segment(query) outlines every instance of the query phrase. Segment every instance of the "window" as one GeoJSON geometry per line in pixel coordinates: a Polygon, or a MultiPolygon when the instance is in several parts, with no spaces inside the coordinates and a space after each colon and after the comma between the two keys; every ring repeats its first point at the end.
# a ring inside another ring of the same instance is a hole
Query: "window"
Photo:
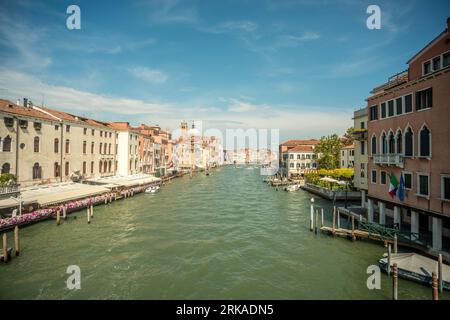
{"type": "Polygon", "coordinates": [[[291,163],[289,164],[290,168],[294,168],[294,163],[291,163]]]}
{"type": "Polygon", "coordinates": [[[112,136],[112,134],[113,133],[109,132],[109,138],[113,137],[112,136]]]}
{"type": "Polygon", "coordinates": [[[9,163],[5,163],[2,165],[1,174],[9,174],[10,172],[10,165],[9,163]]]}
{"type": "Polygon", "coordinates": [[[60,171],[60,166],[58,162],[55,162],[54,165],[54,176],[55,178],[60,177],[61,172],[60,171]]]}
{"type": "Polygon", "coordinates": [[[36,163],[33,165],[32,172],[32,178],[35,179],[41,179],[41,168],[39,164],[40,163],[36,163]]]}
{"type": "Polygon", "coordinates": [[[99,164],[99,173],[102,173],[102,165],[103,163],[100,159],[99,164]]]}
{"type": "Polygon", "coordinates": [[[405,113],[412,112],[412,94],[411,94],[404,96],[405,100],[405,113]]]}
{"type": "Polygon", "coordinates": [[[381,106],[381,118],[386,118],[386,103],[382,103],[381,106]]]}
{"type": "Polygon", "coordinates": [[[387,152],[387,144],[386,135],[384,132],[381,137],[381,154],[386,154],[387,152]]]}
{"type": "Polygon", "coordinates": [[[416,92],[416,111],[432,107],[432,88],[429,88],[424,90],[416,92]]]}
{"type": "Polygon", "coordinates": [[[112,172],[112,169],[111,171],[112,167],[112,163],[111,159],[108,163],[108,172],[112,172]]]}
{"type": "Polygon", "coordinates": [[[95,153],[94,152],[95,143],[93,142],[91,142],[91,154],[95,153]]]}
{"type": "Polygon", "coordinates": [[[296,163],[296,168],[300,168],[300,163],[296,163]]]}
{"type": "Polygon", "coordinates": [[[69,166],[69,162],[66,162],[65,165],[65,176],[69,176],[69,172],[70,170],[69,166]]]}
{"type": "Polygon", "coordinates": [[[9,135],[5,137],[3,141],[2,151],[5,152],[11,152],[11,138],[9,135]]]}
{"type": "Polygon", "coordinates": [[[365,122],[360,122],[360,129],[365,129],[365,122]]]}
{"type": "Polygon", "coordinates": [[[111,144],[109,144],[108,147],[108,154],[111,154],[111,144]]]}
{"type": "Polygon", "coordinates": [[[360,165],[360,176],[361,178],[365,178],[365,165],[366,164],[362,163],[360,165]]]}
{"type": "Polygon", "coordinates": [[[87,142],[85,141],[83,141],[83,154],[86,154],[87,150],[87,142]]]}
{"type": "Polygon", "coordinates": [[[91,129],[91,135],[94,136],[95,134],[95,130],[93,129],[91,129]]]}
{"type": "Polygon", "coordinates": [[[91,161],[90,168],[90,173],[93,174],[94,172],[94,163],[95,162],[91,161]]]}
{"type": "Polygon", "coordinates": [[[405,148],[404,155],[407,156],[412,157],[413,155],[413,134],[411,128],[408,128],[405,134],[405,148]]]}
{"type": "Polygon", "coordinates": [[[34,140],[34,152],[37,153],[40,151],[40,141],[39,137],[35,137],[34,140]]]}
{"type": "Polygon", "coordinates": [[[370,108],[370,119],[371,121],[379,119],[378,118],[378,106],[376,105],[371,107],[370,108]]]}
{"type": "Polygon", "coordinates": [[[69,133],[70,131],[70,125],[66,125],[66,132],[69,133]]]}
{"type": "Polygon", "coordinates": [[[377,172],[376,170],[372,170],[371,175],[371,182],[374,184],[376,184],[377,180],[377,172]]]}
{"type": "Polygon", "coordinates": [[[5,117],[4,120],[5,126],[8,127],[13,127],[14,125],[14,119],[10,117],[5,117]]]}
{"type": "Polygon", "coordinates": [[[393,132],[390,132],[388,140],[388,153],[390,154],[394,154],[395,152],[395,140],[393,132]]]}
{"type": "Polygon", "coordinates": [[[82,173],[83,175],[86,174],[86,161],[84,161],[83,164],[82,169],[82,173]]]}
{"type": "Polygon", "coordinates": [[[99,146],[99,154],[102,154],[102,149],[103,143],[100,143],[99,146]]]}
{"type": "Polygon", "coordinates": [[[102,153],[106,154],[107,152],[107,143],[105,143],[104,146],[104,152],[102,153]]]}
{"type": "Polygon", "coordinates": [[[423,126],[419,134],[420,143],[419,146],[419,155],[422,157],[429,157],[431,153],[430,148],[431,150],[431,141],[430,132],[427,126],[423,126]]]}
{"type": "Polygon", "coordinates": [[[402,154],[403,150],[402,146],[403,142],[402,139],[402,134],[401,130],[399,130],[397,131],[396,140],[396,153],[401,154],[402,154]]]}
{"type": "Polygon", "coordinates": [[[297,160],[300,160],[301,157],[300,154],[297,154],[297,160]]]}
{"type": "Polygon", "coordinates": [[[66,154],[70,153],[70,140],[68,139],[66,139],[65,146],[65,152],[66,154]]]}
{"type": "Polygon", "coordinates": [[[442,175],[441,178],[441,199],[450,201],[450,175],[442,175]]]}
{"type": "Polygon", "coordinates": [[[27,129],[28,125],[28,121],[26,120],[19,120],[19,126],[23,129],[27,129]]]}
{"type": "Polygon", "coordinates": [[[42,124],[39,122],[35,122],[34,121],[33,126],[36,131],[40,131],[42,127],[42,124]]]}
{"type": "Polygon", "coordinates": [[[429,195],[429,178],[428,174],[418,173],[417,176],[417,183],[418,187],[417,188],[417,192],[419,196],[423,196],[428,197],[429,195]]]}
{"type": "Polygon", "coordinates": [[[59,125],[55,125],[55,131],[58,131],[59,129],[59,125]]]}
{"type": "Polygon", "coordinates": [[[440,69],[441,67],[441,57],[439,57],[441,56],[437,57],[432,60],[433,62],[433,71],[436,71],[440,69]]]}
{"type": "Polygon", "coordinates": [[[385,171],[381,171],[380,174],[380,184],[386,184],[386,173],[385,171]]]}
{"type": "Polygon", "coordinates": [[[57,153],[59,152],[59,140],[60,139],[56,138],[54,140],[54,152],[57,153]]]}
{"type": "Polygon", "coordinates": [[[404,172],[403,174],[404,180],[404,188],[410,190],[412,190],[412,173],[408,172],[404,172]]]}
{"type": "Polygon", "coordinates": [[[390,100],[389,102],[388,100],[388,116],[390,117],[394,116],[394,100],[390,100]]]}
{"type": "Polygon", "coordinates": [[[446,67],[450,65],[450,52],[448,52],[444,54],[443,57],[443,67],[446,67]]]}
{"type": "Polygon", "coordinates": [[[423,66],[423,75],[425,75],[431,72],[431,63],[432,62],[428,61],[424,63],[423,66]]]}
{"type": "Polygon", "coordinates": [[[403,108],[402,99],[401,97],[396,99],[396,113],[397,115],[401,115],[403,112],[403,108]]]}
{"type": "Polygon", "coordinates": [[[360,146],[361,152],[360,150],[362,156],[363,155],[365,154],[365,143],[364,141],[360,141],[360,146]]]}
{"type": "Polygon", "coordinates": [[[376,136],[372,136],[371,143],[371,154],[373,155],[377,154],[377,141],[376,136]]]}

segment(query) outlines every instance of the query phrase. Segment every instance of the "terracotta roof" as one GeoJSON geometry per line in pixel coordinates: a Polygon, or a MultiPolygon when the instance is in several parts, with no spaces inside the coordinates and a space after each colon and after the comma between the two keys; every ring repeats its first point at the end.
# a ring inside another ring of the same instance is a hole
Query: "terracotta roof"
{"type": "Polygon", "coordinates": [[[19,105],[16,104],[10,101],[2,99],[0,99],[0,112],[3,112],[8,113],[12,115],[18,115],[38,118],[55,121],[56,119],[44,113],[34,109],[30,107],[26,107],[19,105]]]}
{"type": "Polygon", "coordinates": [[[315,139],[301,140],[297,139],[293,139],[284,142],[280,145],[284,146],[288,146],[307,145],[317,145],[319,142],[319,140],[315,139]]]}
{"type": "Polygon", "coordinates": [[[93,126],[102,127],[107,128],[108,126],[103,122],[81,116],[74,115],[66,112],[52,109],[45,107],[38,107],[41,109],[57,117],[66,121],[67,121],[80,124],[85,124],[93,126]]]}
{"type": "Polygon", "coordinates": [[[288,152],[292,153],[293,152],[314,152],[314,147],[310,145],[308,146],[304,145],[300,145],[288,150],[288,152]]]}
{"type": "Polygon", "coordinates": [[[352,145],[345,146],[341,149],[354,149],[354,144],[350,144],[352,145]]]}

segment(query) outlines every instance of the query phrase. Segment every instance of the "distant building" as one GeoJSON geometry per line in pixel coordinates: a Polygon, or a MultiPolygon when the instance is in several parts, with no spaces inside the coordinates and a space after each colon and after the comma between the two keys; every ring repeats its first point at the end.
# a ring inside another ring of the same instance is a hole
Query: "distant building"
{"type": "Polygon", "coordinates": [[[354,168],[355,163],[354,159],[355,149],[354,144],[348,146],[344,146],[341,150],[340,155],[340,168],[354,168]]]}
{"type": "Polygon", "coordinates": [[[289,172],[289,170],[288,159],[290,156],[288,152],[289,150],[294,148],[297,147],[309,147],[313,146],[315,147],[319,142],[319,140],[314,139],[304,140],[292,139],[294,140],[289,140],[280,144],[279,147],[279,173],[283,175],[288,176],[289,172]]]}
{"type": "Polygon", "coordinates": [[[362,195],[361,200],[362,207],[365,207],[366,201],[366,196],[368,188],[367,182],[368,154],[368,145],[367,147],[368,138],[367,123],[368,119],[367,108],[363,108],[354,112],[353,121],[354,119],[354,178],[353,183],[355,188],[361,190],[362,195]]]}
{"type": "Polygon", "coordinates": [[[289,149],[282,155],[286,155],[286,168],[285,168],[288,178],[300,178],[306,173],[314,171],[318,169],[317,159],[316,155],[314,151],[315,147],[314,145],[300,145],[289,149]]]}

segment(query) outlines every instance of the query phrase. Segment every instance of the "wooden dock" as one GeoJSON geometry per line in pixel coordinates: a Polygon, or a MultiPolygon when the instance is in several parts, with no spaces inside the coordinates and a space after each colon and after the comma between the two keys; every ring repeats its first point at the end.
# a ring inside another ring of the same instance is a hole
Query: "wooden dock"
{"type": "Polygon", "coordinates": [[[355,229],[354,230],[342,228],[335,228],[324,226],[320,228],[321,232],[354,240],[362,239],[366,239],[383,242],[385,246],[388,243],[394,244],[395,240],[391,239],[386,239],[379,234],[370,233],[366,231],[355,229]]]}

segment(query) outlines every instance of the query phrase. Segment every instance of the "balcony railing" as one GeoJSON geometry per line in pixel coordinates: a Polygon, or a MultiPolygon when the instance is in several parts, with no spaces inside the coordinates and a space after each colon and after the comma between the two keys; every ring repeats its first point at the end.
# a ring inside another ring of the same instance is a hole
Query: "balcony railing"
{"type": "Polygon", "coordinates": [[[367,140],[368,136],[368,134],[367,130],[362,130],[358,131],[354,131],[353,134],[354,139],[358,141],[362,141],[367,140]]]}
{"type": "Polygon", "coordinates": [[[401,154],[376,154],[378,155],[374,155],[373,160],[374,160],[374,164],[383,165],[392,165],[394,166],[403,167],[404,162],[403,159],[403,155],[401,154]]]}

